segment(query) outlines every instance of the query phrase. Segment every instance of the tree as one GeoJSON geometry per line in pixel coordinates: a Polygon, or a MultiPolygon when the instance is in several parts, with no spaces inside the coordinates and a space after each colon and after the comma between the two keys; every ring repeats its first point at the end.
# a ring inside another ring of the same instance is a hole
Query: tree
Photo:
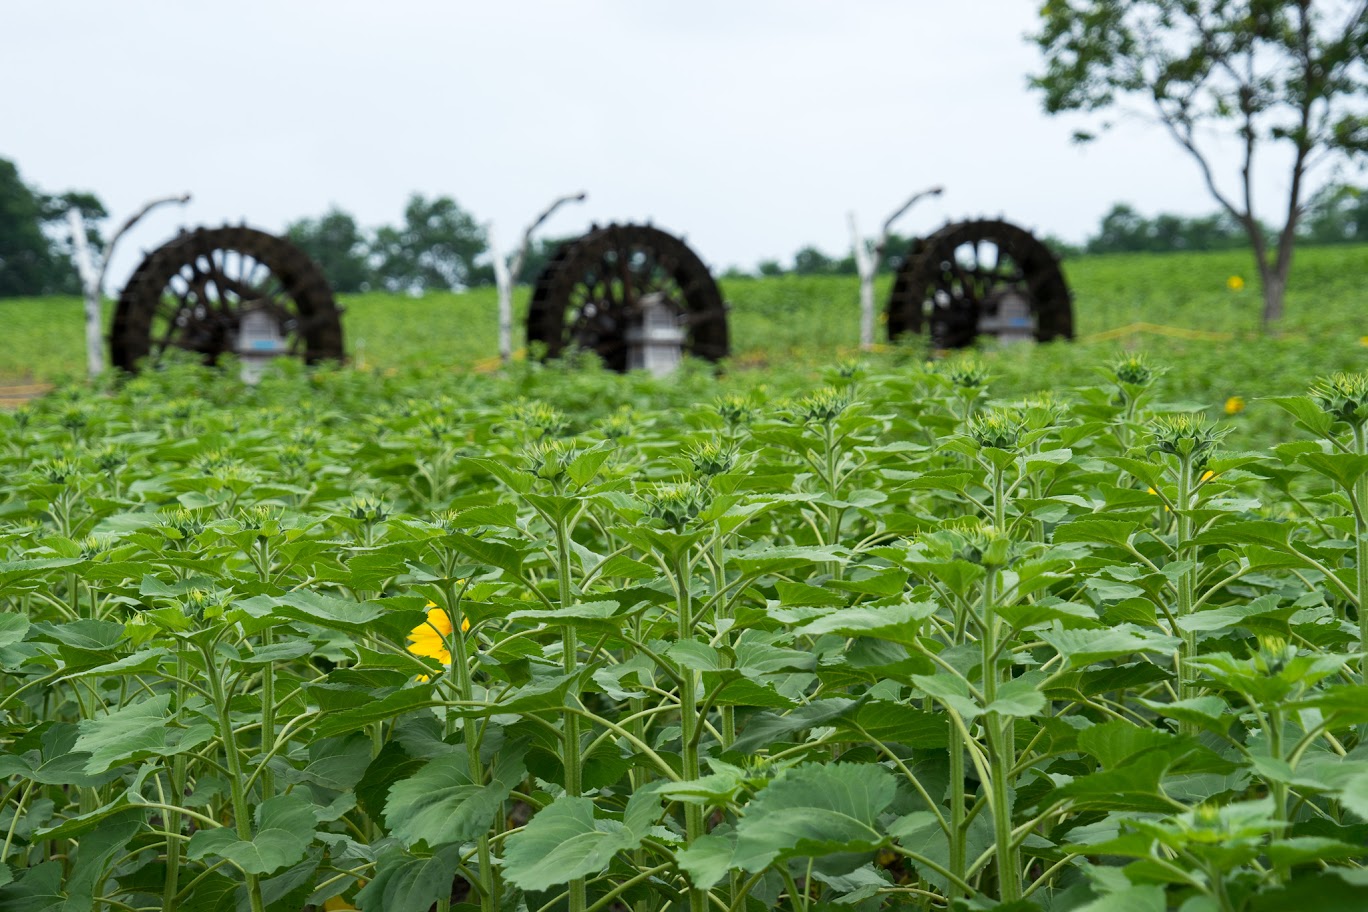
{"type": "Polygon", "coordinates": [[[97,252],[104,246],[94,223],[108,216],[99,199],[88,193],[69,192],[58,195],[46,195],[26,185],[13,162],[0,158],[0,297],[80,293],[80,281],[70,258],[70,240],[64,233],[67,210],[79,208],[88,225],[88,242],[97,252]]]}
{"type": "Polygon", "coordinates": [[[442,196],[429,200],[415,192],[405,207],[403,228],[383,227],[376,232],[373,248],[373,260],[380,279],[389,290],[418,291],[438,289],[453,290],[494,283],[493,267],[489,264],[476,262],[486,253],[487,247],[484,230],[453,198],[442,196]]]}
{"type": "Polygon", "coordinates": [[[1105,253],[1143,251],[1148,249],[1148,222],[1129,204],[1119,203],[1114,205],[1102,219],[1098,235],[1088,241],[1087,249],[1091,253],[1105,253]]]}
{"type": "Polygon", "coordinates": [[[1033,38],[1045,55],[1045,71],[1030,81],[1043,92],[1046,112],[1096,111],[1112,107],[1125,97],[1145,98],[1162,125],[1197,164],[1209,192],[1243,228],[1253,248],[1263,291],[1263,325],[1280,320],[1307,177],[1314,168],[1341,157],[1368,152],[1368,119],[1363,112],[1363,99],[1368,96],[1368,0],[1046,0],[1041,12],[1044,28],[1033,38]],[[1253,171],[1257,154],[1270,146],[1288,147],[1292,161],[1282,224],[1272,245],[1265,238],[1255,211],[1253,171]],[[1238,191],[1231,193],[1217,177],[1207,137],[1213,129],[1237,135],[1243,151],[1238,191]]]}
{"type": "Polygon", "coordinates": [[[0,159],[0,297],[44,294],[52,269],[50,242],[41,229],[41,202],[20,178],[16,167],[11,161],[0,159]]]}
{"type": "Polygon", "coordinates": [[[805,246],[795,253],[794,258],[793,273],[797,275],[825,275],[833,273],[835,262],[832,258],[813,246],[805,246]]]}
{"type": "Polygon", "coordinates": [[[757,266],[757,271],[760,276],[767,277],[771,277],[783,275],[785,271],[781,263],[772,259],[767,259],[759,262],[757,266]]]}
{"type": "Polygon", "coordinates": [[[368,290],[376,280],[369,261],[369,244],[353,217],[334,205],[322,216],[316,219],[304,218],[290,224],[286,231],[288,239],[311,257],[319,265],[335,292],[354,293],[368,290]]]}
{"type": "MultiPolygon", "coordinates": [[[[1087,240],[1087,253],[1157,252],[1228,250],[1247,246],[1249,241],[1244,228],[1226,212],[1192,218],[1171,214],[1160,214],[1148,220],[1129,204],[1118,203],[1102,218],[1097,235],[1087,240]]],[[[1266,227],[1259,224],[1260,233],[1266,238],[1272,237],[1266,227]]]]}

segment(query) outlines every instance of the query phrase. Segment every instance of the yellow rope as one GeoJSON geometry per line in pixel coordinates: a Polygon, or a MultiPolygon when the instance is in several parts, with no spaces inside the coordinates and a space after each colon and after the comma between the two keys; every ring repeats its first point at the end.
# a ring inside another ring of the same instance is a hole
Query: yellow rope
{"type": "Polygon", "coordinates": [[[1105,341],[1142,333],[1146,333],[1182,339],[1201,341],[1227,341],[1234,338],[1234,333],[1187,329],[1142,322],[1137,322],[1125,326],[1085,336],[1079,341],[1088,342],[1105,341]]]}

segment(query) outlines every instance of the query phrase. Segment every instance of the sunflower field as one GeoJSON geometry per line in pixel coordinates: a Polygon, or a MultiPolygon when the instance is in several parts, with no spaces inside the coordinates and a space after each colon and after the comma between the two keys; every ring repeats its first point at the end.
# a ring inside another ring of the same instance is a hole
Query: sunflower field
{"type": "Polygon", "coordinates": [[[106,387],[68,386],[0,420],[0,912],[312,910],[538,912],[1001,910],[1005,912],[1246,912],[1368,908],[1368,375],[1326,373],[1295,395],[1194,407],[1161,397],[1162,363],[1131,355],[1091,364],[1096,383],[1019,396],[996,386],[991,360],[889,358],[781,380],[721,381],[694,370],[667,382],[525,365],[502,376],[313,370],[285,364],[252,389],[226,374],[180,363],[106,387]],[[1284,417],[1267,446],[1227,433],[1247,409],[1284,417]]]}

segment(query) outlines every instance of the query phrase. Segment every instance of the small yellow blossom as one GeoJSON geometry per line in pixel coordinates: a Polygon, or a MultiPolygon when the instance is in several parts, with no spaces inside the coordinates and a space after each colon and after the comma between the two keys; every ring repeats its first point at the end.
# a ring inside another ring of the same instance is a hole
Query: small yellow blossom
{"type": "Polygon", "coordinates": [[[1231,275],[1226,282],[1227,288],[1232,291],[1240,291],[1245,287],[1245,283],[1242,277],[1238,275],[1231,275]]]}
{"type": "Polygon", "coordinates": [[[1245,400],[1240,396],[1233,396],[1228,398],[1224,406],[1224,410],[1227,415],[1235,415],[1245,410],[1245,400]]]}
{"type": "Polygon", "coordinates": [[[1361,337],[1359,341],[1360,345],[1364,346],[1368,346],[1368,335],[1366,335],[1361,337]]]}
{"type": "Polygon", "coordinates": [[[1214,478],[1216,473],[1212,471],[1208,470],[1202,476],[1200,481],[1204,482],[1208,481],[1214,478]]]}
{"type": "MultiPolygon", "coordinates": [[[[407,648],[411,654],[433,659],[443,664],[450,664],[449,638],[453,631],[451,618],[447,611],[437,606],[435,602],[428,601],[426,621],[413,629],[408,636],[409,644],[407,648]]],[[[469,618],[463,618],[461,626],[464,633],[470,630],[469,618]]]]}

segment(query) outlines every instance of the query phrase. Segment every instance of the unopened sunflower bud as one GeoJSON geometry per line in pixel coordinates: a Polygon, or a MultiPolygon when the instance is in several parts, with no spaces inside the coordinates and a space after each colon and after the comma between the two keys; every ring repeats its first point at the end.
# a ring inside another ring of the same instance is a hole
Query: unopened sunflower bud
{"type": "Polygon", "coordinates": [[[1331,376],[1320,380],[1310,389],[1310,394],[1323,411],[1337,420],[1345,422],[1354,427],[1361,427],[1368,422],[1368,373],[1349,374],[1338,372],[1331,376]]]}
{"type": "Polygon", "coordinates": [[[987,386],[990,376],[985,366],[978,359],[970,357],[962,357],[944,363],[942,374],[956,386],[965,389],[980,389],[987,386]]]}
{"type": "Polygon", "coordinates": [[[267,504],[257,504],[246,508],[241,512],[239,520],[242,524],[244,529],[257,532],[258,538],[265,539],[278,534],[283,511],[279,507],[267,504]]]}
{"type": "Polygon", "coordinates": [[[648,496],[648,514],[668,527],[680,530],[695,518],[708,504],[707,492],[703,487],[692,483],[659,484],[648,496]]]}
{"type": "Polygon", "coordinates": [[[1108,365],[1117,382],[1141,387],[1150,385],[1161,372],[1149,364],[1144,354],[1138,353],[1123,356],[1113,361],[1108,365]]]}
{"type": "Polygon", "coordinates": [[[536,401],[519,404],[514,410],[514,418],[521,423],[537,437],[544,438],[562,437],[569,428],[569,420],[565,414],[547,403],[536,401]]]}
{"type": "Polygon", "coordinates": [[[1273,634],[1262,634],[1258,636],[1259,652],[1257,658],[1258,663],[1266,673],[1276,675],[1284,669],[1289,661],[1296,657],[1298,651],[1295,645],[1290,644],[1286,638],[1273,634]]]}
{"type": "Polygon", "coordinates": [[[63,409],[59,419],[60,425],[74,434],[78,434],[88,426],[90,417],[85,410],[78,406],[72,406],[63,409]]]}
{"type": "Polygon", "coordinates": [[[793,404],[791,414],[797,422],[807,424],[827,424],[839,417],[851,404],[849,396],[846,392],[829,387],[824,387],[804,397],[793,404]]]}
{"type": "Polygon", "coordinates": [[[539,477],[552,482],[557,481],[565,475],[567,465],[573,457],[573,448],[565,441],[543,438],[528,445],[526,449],[526,457],[529,470],[539,477]]]}
{"type": "Polygon", "coordinates": [[[299,471],[306,465],[308,457],[307,453],[301,446],[294,444],[287,444],[276,451],[276,457],[282,468],[289,472],[299,471]]]}
{"type": "Polygon", "coordinates": [[[599,425],[599,431],[606,438],[610,440],[617,440],[628,435],[632,431],[633,423],[630,414],[619,411],[602,420],[599,425]]]}
{"type": "Polygon", "coordinates": [[[214,474],[235,464],[237,460],[229,453],[221,449],[210,449],[196,457],[191,463],[193,468],[204,474],[214,474]]]}
{"type": "Polygon", "coordinates": [[[95,560],[112,550],[115,541],[111,536],[102,534],[92,534],[82,539],[77,545],[81,550],[81,559],[86,560],[95,560]]]}
{"type": "Polygon", "coordinates": [[[34,469],[41,479],[51,484],[66,484],[78,473],[78,467],[73,460],[63,457],[59,457],[37,464],[34,469]]]}
{"type": "Polygon", "coordinates": [[[1205,418],[1199,415],[1176,414],[1158,416],[1152,423],[1150,429],[1153,441],[1147,449],[1152,453],[1157,452],[1175,455],[1181,458],[1190,459],[1195,468],[1202,468],[1227,430],[1207,426],[1205,418]]]}
{"type": "Polygon", "coordinates": [[[1050,391],[1044,391],[1027,398],[1024,403],[1022,417],[1025,429],[1036,430],[1055,427],[1061,424],[1068,412],[1067,406],[1050,391]]]}
{"type": "Polygon", "coordinates": [[[755,405],[749,398],[734,394],[729,394],[717,398],[714,403],[714,408],[726,424],[733,429],[750,423],[755,416],[757,409],[755,405]]]}
{"type": "Polygon", "coordinates": [[[982,447],[989,447],[1006,450],[1015,449],[1019,442],[1023,428],[1022,420],[1016,413],[1000,410],[994,410],[975,416],[969,423],[968,434],[982,447]]]}
{"type": "Polygon", "coordinates": [[[204,523],[193,511],[183,508],[178,508],[165,515],[161,525],[165,528],[175,530],[181,539],[188,539],[199,535],[204,529],[204,523]]]}
{"type": "Polygon", "coordinates": [[[420,423],[434,441],[439,441],[452,430],[452,424],[445,415],[438,414],[425,416],[420,423]]]}
{"type": "Polygon", "coordinates": [[[736,457],[736,448],[729,446],[724,446],[714,441],[708,441],[697,445],[689,450],[686,455],[695,474],[699,476],[710,477],[726,473],[733,467],[736,457]]]}
{"type": "Polygon", "coordinates": [[[351,518],[374,525],[384,521],[389,515],[383,503],[374,497],[364,495],[353,498],[351,503],[350,514],[351,518]]]}
{"type": "Polygon", "coordinates": [[[837,365],[836,372],[840,378],[848,380],[860,379],[863,375],[863,366],[861,362],[857,360],[844,360],[837,365]]]}
{"type": "Polygon", "coordinates": [[[101,472],[108,474],[115,472],[127,463],[127,454],[121,447],[110,445],[100,449],[94,456],[94,463],[101,472]]]}
{"type": "Polygon", "coordinates": [[[220,593],[199,589],[193,589],[186,594],[181,603],[182,611],[185,616],[197,621],[211,620],[219,617],[223,614],[224,600],[220,593]]]}
{"type": "Polygon", "coordinates": [[[965,560],[988,568],[1003,567],[1009,563],[1010,557],[1011,540],[997,531],[993,526],[978,519],[968,519],[950,530],[957,534],[962,543],[958,550],[957,556],[965,560]]]}

